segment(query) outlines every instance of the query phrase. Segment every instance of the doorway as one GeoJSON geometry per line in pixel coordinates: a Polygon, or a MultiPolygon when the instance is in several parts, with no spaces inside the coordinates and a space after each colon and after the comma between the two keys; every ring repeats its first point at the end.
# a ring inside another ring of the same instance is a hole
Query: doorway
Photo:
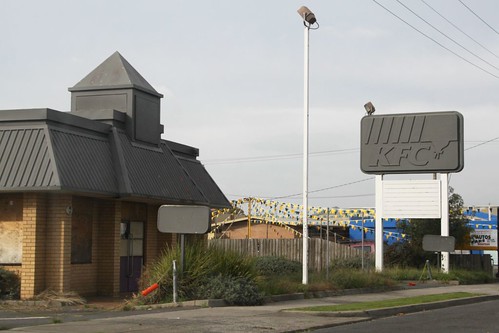
{"type": "Polygon", "coordinates": [[[143,263],[143,257],[144,223],[136,221],[123,221],[120,226],[121,239],[120,252],[120,292],[134,292],[138,291],[138,281],[141,275],[143,263]]]}

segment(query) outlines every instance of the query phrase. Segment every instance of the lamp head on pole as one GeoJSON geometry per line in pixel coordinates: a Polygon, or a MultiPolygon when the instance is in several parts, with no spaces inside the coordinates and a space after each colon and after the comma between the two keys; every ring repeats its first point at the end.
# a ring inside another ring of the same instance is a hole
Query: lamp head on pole
{"type": "MultiPolygon", "coordinates": [[[[310,28],[312,25],[317,24],[318,27],[318,24],[315,15],[310,9],[305,6],[302,6],[297,10],[298,14],[302,17],[304,25],[310,28]]],[[[317,26],[316,30],[318,28],[317,26]]]]}
{"type": "Polygon", "coordinates": [[[375,108],[371,101],[367,102],[364,106],[365,109],[367,114],[368,115],[370,116],[371,115],[375,112],[375,108]]]}

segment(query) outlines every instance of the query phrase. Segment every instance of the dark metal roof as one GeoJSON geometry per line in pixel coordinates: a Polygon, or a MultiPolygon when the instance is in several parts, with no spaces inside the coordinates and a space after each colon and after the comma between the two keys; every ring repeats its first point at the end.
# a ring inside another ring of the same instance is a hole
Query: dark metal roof
{"type": "Polygon", "coordinates": [[[208,200],[185,171],[178,160],[162,141],[159,148],[138,144],[133,142],[123,133],[118,133],[119,140],[123,153],[124,161],[130,183],[130,190],[135,195],[156,198],[163,198],[172,201],[206,204],[208,200]]]}
{"type": "Polygon", "coordinates": [[[156,202],[206,205],[212,207],[228,207],[230,204],[216,184],[196,158],[198,149],[162,139],[158,147],[138,143],[131,140],[124,131],[111,125],[83,118],[73,114],[46,109],[0,111],[0,191],[57,190],[103,196],[130,198],[139,198],[156,202]]]}
{"type": "Polygon", "coordinates": [[[162,98],[164,96],[157,92],[135,69],[119,52],[115,52],[89,74],[75,85],[75,86],[69,89],[69,91],[78,91],[102,89],[107,89],[111,88],[116,89],[129,88],[133,88],[144,91],[162,98]]]}
{"type": "Polygon", "coordinates": [[[77,191],[113,194],[118,195],[116,175],[115,176],[111,150],[109,141],[107,136],[88,135],[88,134],[66,131],[55,127],[50,129],[50,135],[53,149],[54,159],[56,162],[61,187],[66,190],[71,191],[77,191]]]}
{"type": "Polygon", "coordinates": [[[54,165],[49,145],[47,143],[47,128],[38,126],[33,128],[0,128],[0,189],[13,190],[21,188],[25,190],[44,189],[57,188],[59,184],[57,174],[54,169],[54,165]]]}
{"type": "Polygon", "coordinates": [[[190,176],[205,195],[208,199],[211,207],[227,207],[229,201],[228,200],[220,189],[216,184],[203,165],[198,160],[185,158],[186,157],[178,157],[178,158],[190,176]]]}

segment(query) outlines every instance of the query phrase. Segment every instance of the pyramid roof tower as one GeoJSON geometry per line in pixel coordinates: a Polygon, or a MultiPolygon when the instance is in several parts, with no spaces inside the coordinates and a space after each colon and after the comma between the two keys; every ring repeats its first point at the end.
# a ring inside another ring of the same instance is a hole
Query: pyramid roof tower
{"type": "Polygon", "coordinates": [[[119,52],[115,52],[73,87],[68,90],[72,92],[77,91],[99,90],[116,89],[122,89],[133,88],[156,96],[161,98],[164,96],[157,92],[142,76],[119,52]]]}
{"type": "Polygon", "coordinates": [[[102,120],[111,109],[125,114],[125,129],[128,136],[133,140],[148,144],[158,145],[164,128],[160,123],[160,100],[163,96],[154,89],[143,77],[119,52],[115,52],[80,81],[73,87],[68,89],[71,93],[71,112],[81,116],[96,120],[102,120]]]}

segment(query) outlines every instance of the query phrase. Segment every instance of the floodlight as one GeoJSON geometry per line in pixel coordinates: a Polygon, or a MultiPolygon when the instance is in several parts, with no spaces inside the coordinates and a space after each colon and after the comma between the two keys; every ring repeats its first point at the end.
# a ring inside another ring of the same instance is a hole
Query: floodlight
{"type": "Polygon", "coordinates": [[[306,22],[310,25],[312,25],[317,22],[315,15],[312,11],[305,6],[301,6],[297,11],[304,21],[305,22],[306,22]]]}
{"type": "Polygon", "coordinates": [[[375,108],[371,101],[367,102],[364,106],[365,109],[367,113],[367,115],[371,115],[375,112],[375,108]]]}

